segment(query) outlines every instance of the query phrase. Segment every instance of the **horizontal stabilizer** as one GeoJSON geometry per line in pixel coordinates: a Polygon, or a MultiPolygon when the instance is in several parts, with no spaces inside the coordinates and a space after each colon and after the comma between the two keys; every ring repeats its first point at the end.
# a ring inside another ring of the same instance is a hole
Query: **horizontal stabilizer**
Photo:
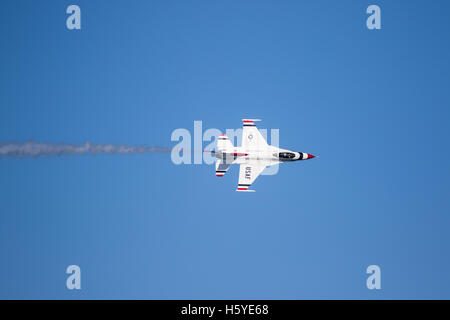
{"type": "Polygon", "coordinates": [[[233,145],[227,136],[228,135],[222,134],[218,136],[217,141],[217,151],[222,152],[233,152],[233,145]]]}
{"type": "Polygon", "coordinates": [[[226,163],[221,159],[217,159],[216,162],[216,176],[219,177],[223,177],[230,167],[231,165],[231,163],[226,163]]]}

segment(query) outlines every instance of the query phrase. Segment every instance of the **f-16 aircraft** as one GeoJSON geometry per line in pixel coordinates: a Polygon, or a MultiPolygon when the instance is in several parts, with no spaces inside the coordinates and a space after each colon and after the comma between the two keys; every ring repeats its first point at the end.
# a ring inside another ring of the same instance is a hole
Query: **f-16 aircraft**
{"type": "Polygon", "coordinates": [[[224,133],[218,137],[216,151],[204,151],[213,153],[217,159],[216,162],[216,176],[220,177],[224,176],[232,164],[240,164],[240,168],[238,186],[236,191],[243,192],[255,192],[248,189],[251,185],[266,167],[287,162],[310,159],[316,156],[303,152],[296,152],[268,145],[266,141],[254,123],[262,120],[256,119],[243,119],[242,142],[241,147],[235,147],[224,133]]]}

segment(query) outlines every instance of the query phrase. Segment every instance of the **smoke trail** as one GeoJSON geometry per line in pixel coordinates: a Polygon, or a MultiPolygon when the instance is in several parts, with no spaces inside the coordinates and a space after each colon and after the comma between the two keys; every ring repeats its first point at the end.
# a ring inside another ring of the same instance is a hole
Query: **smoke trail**
{"type": "Polygon", "coordinates": [[[81,145],[57,143],[46,143],[30,141],[22,143],[0,143],[0,156],[21,157],[37,157],[47,155],[55,155],[59,156],[63,155],[104,154],[136,154],[159,153],[171,152],[171,148],[155,147],[118,145],[106,144],[92,144],[88,141],[81,145]]]}

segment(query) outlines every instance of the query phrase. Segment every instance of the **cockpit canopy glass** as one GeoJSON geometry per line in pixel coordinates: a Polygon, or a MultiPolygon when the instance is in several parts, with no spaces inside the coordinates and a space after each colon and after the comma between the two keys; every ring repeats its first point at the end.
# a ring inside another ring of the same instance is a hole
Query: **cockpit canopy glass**
{"type": "Polygon", "coordinates": [[[284,159],[291,159],[295,158],[295,154],[294,153],[286,152],[282,152],[278,154],[278,157],[284,159]]]}

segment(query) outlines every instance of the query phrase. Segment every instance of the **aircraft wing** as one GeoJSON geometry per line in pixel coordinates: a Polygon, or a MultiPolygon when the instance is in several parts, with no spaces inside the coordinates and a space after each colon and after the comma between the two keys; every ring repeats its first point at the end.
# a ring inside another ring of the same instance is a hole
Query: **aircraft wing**
{"type": "Polygon", "coordinates": [[[242,163],[244,164],[240,164],[240,169],[239,176],[238,187],[236,191],[250,191],[254,192],[254,190],[247,190],[250,186],[256,179],[260,174],[266,167],[266,165],[261,163],[256,163],[252,164],[246,163],[242,163]]]}
{"type": "Polygon", "coordinates": [[[242,147],[245,149],[256,150],[261,149],[268,146],[268,145],[265,139],[257,128],[254,122],[261,121],[258,119],[243,119],[242,143],[242,147]]]}

